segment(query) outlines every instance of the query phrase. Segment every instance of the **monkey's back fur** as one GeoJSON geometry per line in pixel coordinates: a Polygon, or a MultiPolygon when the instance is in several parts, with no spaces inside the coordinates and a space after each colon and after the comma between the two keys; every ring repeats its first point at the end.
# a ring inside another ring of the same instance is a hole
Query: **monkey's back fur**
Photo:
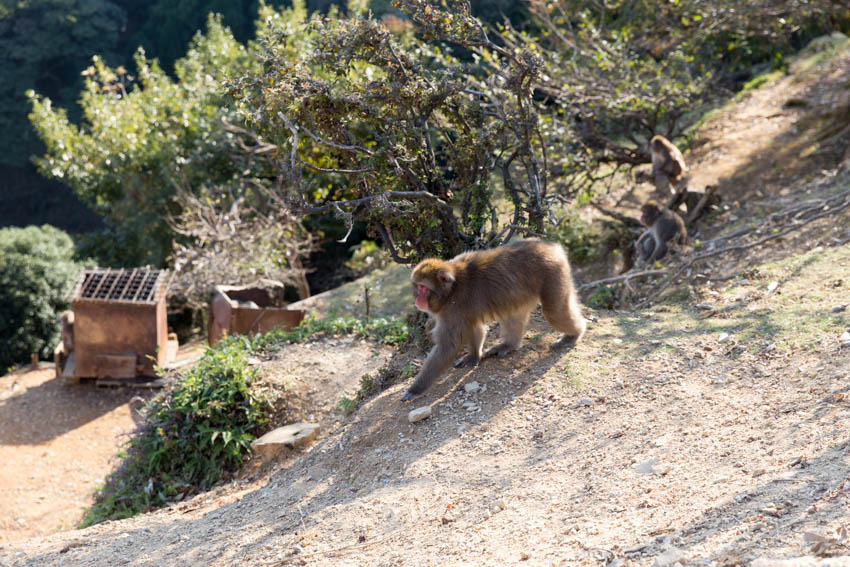
{"type": "Polygon", "coordinates": [[[447,299],[447,306],[464,306],[463,312],[473,315],[480,321],[498,320],[515,312],[519,304],[530,309],[543,299],[554,299],[556,295],[568,296],[574,295],[571,272],[566,254],[560,245],[536,239],[528,239],[511,243],[495,249],[463,253],[450,261],[454,268],[455,284],[447,299]],[[472,286],[468,282],[483,282],[479,284],[472,286]]]}

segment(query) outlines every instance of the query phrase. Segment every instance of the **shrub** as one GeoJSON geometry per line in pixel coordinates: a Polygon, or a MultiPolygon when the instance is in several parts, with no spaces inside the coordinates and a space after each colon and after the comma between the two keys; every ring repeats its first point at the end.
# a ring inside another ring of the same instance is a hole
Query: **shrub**
{"type": "Polygon", "coordinates": [[[52,226],[46,225],[40,227],[6,228],[0,230],[0,372],[16,363],[28,360],[31,353],[37,353],[40,358],[49,358],[59,335],[58,314],[69,306],[70,293],[81,268],[72,258],[74,254],[74,245],[68,234],[52,226]]]}
{"type": "MultiPolygon", "coordinates": [[[[288,342],[298,342],[322,335],[355,334],[370,337],[385,344],[396,344],[406,339],[407,329],[403,319],[374,318],[365,323],[352,318],[318,320],[309,316],[295,329],[287,331],[277,329],[255,337],[236,336],[226,337],[209,349],[199,363],[191,369],[172,387],[155,397],[145,410],[145,421],[130,439],[117,469],[111,473],[96,495],[95,504],[87,511],[82,523],[82,528],[107,520],[125,518],[157,508],[190,494],[206,490],[230,473],[236,471],[250,451],[250,444],[268,422],[273,411],[272,396],[260,388],[256,368],[248,365],[248,357],[258,351],[269,350],[288,342]]],[[[373,384],[365,376],[361,381],[361,389],[369,389],[373,384]]]]}
{"type": "Polygon", "coordinates": [[[187,494],[209,489],[227,473],[237,470],[250,449],[250,444],[271,413],[271,402],[255,385],[256,369],[249,365],[247,359],[252,350],[251,341],[244,337],[227,337],[208,350],[197,366],[189,370],[175,386],[154,398],[145,410],[145,422],[129,441],[123,461],[98,492],[95,503],[87,512],[83,521],[83,527],[109,519],[124,518],[162,506],[187,494]]]}

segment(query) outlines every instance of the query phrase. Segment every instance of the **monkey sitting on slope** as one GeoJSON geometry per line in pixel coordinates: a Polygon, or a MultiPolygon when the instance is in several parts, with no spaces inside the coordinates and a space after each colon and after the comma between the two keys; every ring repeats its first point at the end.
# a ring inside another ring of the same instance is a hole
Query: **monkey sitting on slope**
{"type": "Polygon", "coordinates": [[[411,275],[416,297],[415,304],[417,308],[428,313],[435,322],[431,335],[435,344],[413,384],[403,396],[402,401],[410,400],[424,392],[436,378],[448,368],[464,344],[468,346],[468,355],[455,361],[455,366],[475,366],[483,357],[503,356],[519,347],[532,310],[541,302],[543,315],[552,326],[564,335],[551,346],[557,348],[574,345],[585,331],[586,325],[572,280],[570,267],[566,254],[560,245],[536,239],[527,239],[489,250],[464,253],[449,261],[428,258],[416,266],[411,275]],[[501,342],[486,352],[482,351],[486,333],[486,323],[497,319],[500,326],[501,342]]]}
{"type": "Polygon", "coordinates": [[[650,140],[650,150],[652,165],[652,172],[655,179],[656,189],[659,196],[671,194],[675,194],[677,186],[682,180],[687,167],[680,150],[665,137],[657,134],[650,140]]]}
{"type": "Polygon", "coordinates": [[[664,257],[668,248],[667,243],[673,240],[675,244],[684,245],[687,235],[686,227],[681,217],[675,212],[665,208],[654,200],[650,199],[642,206],[641,223],[648,228],[641,235],[635,243],[635,256],[638,267],[650,264],[664,257]]]}

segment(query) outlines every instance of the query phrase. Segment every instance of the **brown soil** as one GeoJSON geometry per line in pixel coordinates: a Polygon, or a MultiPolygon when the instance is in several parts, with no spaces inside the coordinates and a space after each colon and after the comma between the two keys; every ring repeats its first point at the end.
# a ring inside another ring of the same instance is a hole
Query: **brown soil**
{"type": "MultiPolygon", "coordinates": [[[[581,565],[660,565],[850,566],[845,540],[813,548],[812,537],[830,538],[850,522],[850,350],[841,337],[850,330],[850,314],[839,306],[850,303],[850,216],[847,212],[808,225],[797,237],[776,241],[736,260],[748,276],[692,287],[690,300],[634,313],[598,312],[580,344],[568,354],[547,351],[556,334],[535,314],[521,350],[505,360],[488,360],[475,369],[451,371],[412,405],[398,402],[406,384],[392,386],[346,417],[332,410],[342,393],[353,392],[372,359],[371,346],[348,338],[287,347],[260,366],[265,376],[287,386],[323,424],[323,432],[312,446],[271,463],[255,463],[241,479],[160,511],[126,520],[1,545],[0,565],[270,566],[581,565]],[[428,404],[434,414],[423,422],[408,424],[407,411],[428,404]],[[814,556],[815,551],[836,556],[826,560],[814,556]]],[[[771,207],[850,189],[850,171],[822,153],[815,132],[803,130],[800,121],[843,99],[850,70],[850,51],[816,69],[782,78],[727,108],[705,131],[704,143],[690,155],[693,183],[724,182],[728,208],[705,231],[727,230],[771,207]],[[811,102],[808,113],[783,104],[799,81],[811,102]],[[746,179],[745,200],[733,200],[734,179],[746,179]],[[815,94],[833,76],[835,92],[815,94]],[[783,168],[763,160],[781,154],[783,168]],[[787,139],[794,127],[805,140],[787,139]],[[724,152],[732,165],[720,170],[724,152]],[[794,144],[803,150],[777,154],[794,144]],[[749,128],[749,135],[729,135],[749,128]]]]}
{"type": "MultiPolygon", "coordinates": [[[[53,365],[42,363],[40,370],[22,370],[0,377],[0,463],[0,543],[71,529],[79,522],[83,509],[92,503],[92,491],[102,483],[122,442],[135,427],[134,417],[139,417],[129,404],[135,396],[149,396],[150,392],[110,388],[98,388],[92,384],[69,384],[55,376],[53,365]]],[[[134,401],[134,408],[142,404],[134,401]]]]}

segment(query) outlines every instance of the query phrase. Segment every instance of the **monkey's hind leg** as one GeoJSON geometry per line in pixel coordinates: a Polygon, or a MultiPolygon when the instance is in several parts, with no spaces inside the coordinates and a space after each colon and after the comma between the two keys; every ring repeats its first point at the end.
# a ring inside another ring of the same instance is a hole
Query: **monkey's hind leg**
{"type": "Polygon", "coordinates": [[[478,364],[482,357],[482,351],[487,329],[483,322],[469,328],[465,336],[469,351],[467,355],[458,359],[454,363],[454,367],[457,368],[470,366],[473,367],[478,364]]]}
{"type": "Polygon", "coordinates": [[[484,354],[484,358],[495,357],[503,357],[521,346],[524,333],[529,320],[531,308],[527,308],[523,307],[505,318],[499,320],[501,342],[487,350],[484,354]]]}
{"type": "Polygon", "coordinates": [[[581,307],[570,280],[567,280],[567,285],[550,294],[545,294],[541,299],[543,315],[553,328],[563,333],[562,337],[553,343],[550,348],[555,349],[574,346],[584,333],[586,328],[586,322],[581,313],[581,307]]]}

